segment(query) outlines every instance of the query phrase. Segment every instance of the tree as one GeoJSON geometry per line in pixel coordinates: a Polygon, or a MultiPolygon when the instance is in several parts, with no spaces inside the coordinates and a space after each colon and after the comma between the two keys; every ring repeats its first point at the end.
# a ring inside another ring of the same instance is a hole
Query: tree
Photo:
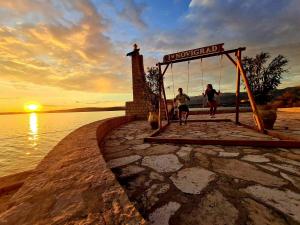
{"type": "Polygon", "coordinates": [[[258,104],[265,104],[271,100],[270,95],[271,91],[275,90],[281,82],[283,72],[284,73],[289,71],[285,68],[288,62],[288,61],[284,56],[280,55],[276,56],[267,66],[267,63],[270,59],[270,53],[262,52],[254,57],[244,57],[242,61],[243,67],[245,71],[247,77],[249,81],[250,88],[254,96],[255,100],[258,104]]]}
{"type": "Polygon", "coordinates": [[[147,72],[145,78],[146,76],[146,81],[148,89],[146,91],[146,96],[149,101],[151,105],[149,106],[152,107],[148,110],[153,111],[157,111],[159,107],[159,101],[160,97],[159,96],[160,86],[161,84],[159,71],[158,67],[149,67],[151,68],[147,68],[147,72]]]}

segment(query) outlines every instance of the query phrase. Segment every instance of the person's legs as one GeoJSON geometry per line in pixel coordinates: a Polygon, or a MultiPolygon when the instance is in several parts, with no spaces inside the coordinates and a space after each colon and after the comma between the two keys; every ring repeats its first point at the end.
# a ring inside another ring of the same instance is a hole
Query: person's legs
{"type": "Polygon", "coordinates": [[[213,114],[215,115],[216,114],[217,106],[216,104],[214,107],[213,114]]]}
{"type": "Polygon", "coordinates": [[[216,113],[217,107],[217,102],[215,100],[213,103],[213,115],[217,114],[216,113]]]}
{"type": "Polygon", "coordinates": [[[213,114],[213,105],[211,101],[209,102],[210,110],[210,116],[214,115],[213,114]]]}
{"type": "Polygon", "coordinates": [[[186,113],[183,109],[182,114],[182,122],[184,122],[185,121],[186,113]]]}
{"type": "Polygon", "coordinates": [[[187,121],[189,115],[189,111],[186,111],[185,122],[186,125],[187,121]]]}
{"type": "Polygon", "coordinates": [[[186,114],[185,117],[185,125],[187,123],[187,119],[189,115],[189,109],[187,105],[185,107],[186,114]]]}
{"type": "Polygon", "coordinates": [[[182,108],[180,105],[178,109],[179,111],[179,122],[181,126],[182,123],[182,108]]]}

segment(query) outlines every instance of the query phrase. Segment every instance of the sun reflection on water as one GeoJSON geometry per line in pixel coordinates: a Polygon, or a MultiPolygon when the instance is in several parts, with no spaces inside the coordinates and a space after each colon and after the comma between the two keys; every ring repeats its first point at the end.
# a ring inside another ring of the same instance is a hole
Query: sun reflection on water
{"type": "MultiPolygon", "coordinates": [[[[36,113],[30,113],[29,116],[29,135],[28,139],[30,144],[32,148],[36,149],[36,148],[38,141],[38,117],[36,113]]],[[[31,153],[27,151],[26,154],[28,155],[31,153]]]]}

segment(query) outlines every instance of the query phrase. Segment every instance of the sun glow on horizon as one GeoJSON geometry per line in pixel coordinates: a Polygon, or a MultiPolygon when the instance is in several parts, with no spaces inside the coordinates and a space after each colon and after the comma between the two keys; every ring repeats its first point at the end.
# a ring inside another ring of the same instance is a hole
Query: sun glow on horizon
{"type": "Polygon", "coordinates": [[[38,117],[37,113],[31,112],[29,115],[29,123],[28,140],[30,144],[31,148],[24,154],[29,155],[31,154],[30,149],[34,149],[37,150],[38,141],[39,141],[38,129],[39,125],[38,121],[38,117]]]}
{"type": "Polygon", "coordinates": [[[33,102],[24,104],[24,110],[27,112],[36,112],[41,110],[41,105],[38,103],[31,103],[33,102]]]}

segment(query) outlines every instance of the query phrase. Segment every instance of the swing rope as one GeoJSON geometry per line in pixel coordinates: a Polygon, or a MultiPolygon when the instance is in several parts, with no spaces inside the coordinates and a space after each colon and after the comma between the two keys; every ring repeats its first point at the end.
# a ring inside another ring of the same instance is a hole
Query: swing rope
{"type": "Polygon", "coordinates": [[[174,80],[173,69],[173,65],[171,62],[171,70],[172,80],[173,94],[173,99],[175,99],[175,89],[174,80]]]}
{"type": "MultiPolygon", "coordinates": [[[[203,66],[202,57],[200,63],[201,77],[202,89],[202,93],[205,93],[204,80],[204,75],[203,66]]],[[[205,108],[205,105],[206,99],[203,95],[202,97],[202,108],[205,108]]]]}
{"type": "Polygon", "coordinates": [[[202,87],[202,93],[204,93],[204,75],[203,70],[202,59],[201,57],[200,66],[201,73],[202,81],[201,79],[202,87]]]}
{"type": "Polygon", "coordinates": [[[220,88],[221,84],[220,86],[221,82],[221,81],[223,73],[223,55],[221,55],[220,58],[219,62],[220,66],[219,75],[219,84],[218,82],[219,88],[219,92],[221,89],[220,88]]]}
{"type": "Polygon", "coordinates": [[[189,94],[189,85],[190,73],[189,64],[190,66],[190,61],[188,61],[188,75],[187,88],[187,94],[189,94]]]}
{"type": "MultiPolygon", "coordinates": [[[[219,92],[220,94],[221,90],[221,82],[223,71],[223,55],[221,55],[219,61],[219,67],[220,65],[219,72],[219,84],[218,82],[219,88],[219,92]]],[[[219,93],[218,97],[217,99],[218,105],[221,105],[221,96],[219,93]]]]}

